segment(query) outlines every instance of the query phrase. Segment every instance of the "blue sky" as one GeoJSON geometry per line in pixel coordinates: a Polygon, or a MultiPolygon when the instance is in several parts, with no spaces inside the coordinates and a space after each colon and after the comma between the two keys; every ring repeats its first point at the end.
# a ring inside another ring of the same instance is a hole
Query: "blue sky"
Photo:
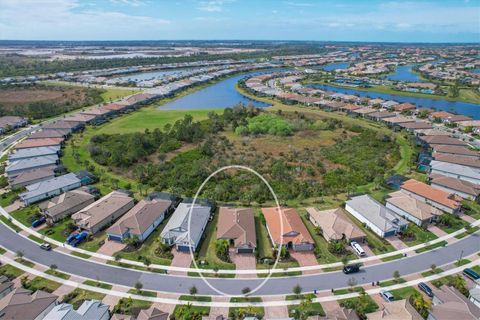
{"type": "Polygon", "coordinates": [[[190,0],[0,0],[0,39],[45,40],[196,40],[206,39],[211,40],[223,39],[230,40],[303,40],[417,42],[480,42],[480,0],[394,1],[358,0],[354,1],[304,0],[216,0],[210,1],[190,0]]]}

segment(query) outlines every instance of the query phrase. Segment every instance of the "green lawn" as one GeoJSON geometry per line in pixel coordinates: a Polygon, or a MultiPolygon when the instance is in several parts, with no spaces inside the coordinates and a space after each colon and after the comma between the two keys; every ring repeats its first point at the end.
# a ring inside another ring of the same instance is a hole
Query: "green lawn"
{"type": "Polygon", "coordinates": [[[69,218],[66,218],[56,223],[53,226],[44,228],[39,231],[39,233],[43,234],[51,238],[60,242],[65,242],[68,235],[64,235],[63,232],[66,228],[68,224],[73,221],[69,218]]]}
{"type": "Polygon", "coordinates": [[[38,206],[34,205],[26,207],[22,208],[21,208],[12,212],[11,214],[13,218],[14,218],[23,224],[28,227],[30,227],[33,220],[34,220],[33,216],[37,213],[39,212],[38,206]]]}
{"type": "Polygon", "coordinates": [[[21,228],[17,226],[11,221],[6,217],[2,215],[0,215],[0,220],[5,224],[14,230],[14,231],[19,232],[22,230],[21,228]]]}
{"type": "Polygon", "coordinates": [[[170,265],[172,260],[160,257],[154,252],[161,243],[160,234],[170,217],[167,217],[155,230],[140,247],[140,248],[135,251],[131,252],[120,252],[122,258],[136,261],[140,261],[145,258],[148,258],[152,264],[165,265],[170,265]]]}
{"type": "Polygon", "coordinates": [[[92,257],[91,256],[80,252],[79,252],[74,251],[70,252],[70,254],[84,259],[88,259],[92,257]]]}
{"type": "Polygon", "coordinates": [[[397,300],[408,299],[411,295],[418,291],[412,287],[404,287],[406,288],[402,288],[390,291],[393,295],[396,301],[397,300]]]}
{"type": "Polygon", "coordinates": [[[341,295],[350,293],[355,292],[362,292],[363,290],[363,288],[361,287],[356,287],[352,288],[347,288],[334,290],[333,294],[336,295],[341,295]]]}
{"type": "Polygon", "coordinates": [[[400,147],[401,160],[396,165],[393,170],[398,174],[404,174],[409,171],[411,163],[412,163],[413,149],[411,145],[407,139],[401,135],[397,135],[397,140],[396,138],[397,143],[400,147]]]}
{"type": "Polygon", "coordinates": [[[9,206],[10,204],[14,202],[14,201],[18,196],[18,194],[22,191],[10,191],[6,193],[5,193],[0,196],[0,206],[5,207],[9,206]]]}
{"type": "Polygon", "coordinates": [[[340,300],[339,301],[340,306],[345,307],[349,309],[353,309],[363,318],[366,313],[369,313],[377,311],[379,307],[371,297],[367,295],[363,296],[348,299],[340,300]]]}
{"type": "Polygon", "coordinates": [[[460,239],[461,239],[480,230],[480,228],[479,226],[475,226],[470,228],[466,231],[455,236],[455,238],[460,239]]]}
{"type": "Polygon", "coordinates": [[[306,298],[313,299],[317,297],[312,293],[308,294],[304,294],[296,295],[295,294],[287,295],[285,298],[286,301],[297,300],[308,299],[306,298]]]}
{"type": "Polygon", "coordinates": [[[390,256],[380,259],[384,262],[392,261],[395,260],[403,258],[405,256],[401,253],[399,254],[398,254],[391,256],[390,256]]]}
{"type": "Polygon", "coordinates": [[[236,320],[240,320],[245,318],[246,317],[257,317],[258,319],[262,319],[265,313],[263,307],[257,307],[251,306],[253,307],[237,307],[229,308],[229,319],[236,320]]]}
{"type": "Polygon", "coordinates": [[[152,304],[152,302],[145,301],[141,300],[136,300],[129,298],[121,298],[117,304],[114,308],[113,313],[127,314],[131,315],[133,310],[134,311],[140,309],[148,309],[152,304]]]}
{"type": "Polygon", "coordinates": [[[411,222],[408,226],[409,230],[413,231],[415,235],[415,239],[413,240],[401,240],[409,247],[428,242],[434,240],[438,238],[436,235],[429,231],[421,228],[415,224],[411,222]]]}
{"type": "Polygon", "coordinates": [[[480,265],[475,266],[471,267],[472,270],[479,274],[480,274],[480,265]]]}
{"type": "Polygon", "coordinates": [[[396,284],[405,283],[406,281],[405,279],[401,278],[397,279],[393,279],[385,281],[380,282],[380,287],[386,287],[391,286],[396,284]]]}
{"type": "Polygon", "coordinates": [[[28,289],[34,291],[40,290],[45,291],[51,293],[53,292],[61,286],[61,284],[41,277],[35,277],[29,282],[28,289]]]}
{"type": "Polygon", "coordinates": [[[444,270],[440,268],[435,268],[435,271],[431,270],[423,272],[420,274],[424,277],[426,277],[436,274],[443,272],[444,270]]]}
{"type": "Polygon", "coordinates": [[[108,88],[104,88],[105,92],[104,91],[101,95],[102,99],[107,103],[113,100],[117,100],[129,95],[130,95],[141,92],[139,90],[122,88],[114,88],[110,87],[108,88]]]}
{"type": "Polygon", "coordinates": [[[32,268],[36,265],[32,262],[28,260],[21,258],[16,258],[15,261],[27,267],[32,268]]]}
{"type": "Polygon", "coordinates": [[[128,293],[138,295],[149,297],[155,297],[157,296],[156,292],[152,291],[145,290],[141,290],[139,291],[135,289],[130,289],[128,292],[128,293]]]}
{"type": "Polygon", "coordinates": [[[61,278],[65,280],[68,280],[70,277],[70,275],[54,270],[50,269],[44,272],[47,274],[61,278]]]}
{"type": "Polygon", "coordinates": [[[98,251],[98,250],[104,242],[107,236],[105,232],[101,232],[101,233],[94,235],[92,240],[84,242],[82,242],[79,246],[79,248],[89,251],[94,252],[98,251]]]}
{"type": "Polygon", "coordinates": [[[11,265],[4,265],[0,267],[0,275],[6,276],[9,280],[12,280],[18,277],[24,273],[24,271],[15,267],[11,265]]]}
{"type": "Polygon", "coordinates": [[[465,210],[465,214],[466,214],[476,219],[476,220],[480,219],[480,205],[477,203],[473,201],[469,200],[465,200],[462,202],[462,206],[467,210],[465,210]]]}
{"type": "Polygon", "coordinates": [[[208,302],[211,302],[212,300],[213,299],[209,296],[205,296],[183,295],[179,297],[179,300],[190,301],[208,302]]]}
{"type": "Polygon", "coordinates": [[[102,301],[102,300],[105,296],[106,295],[98,292],[97,292],[76,288],[75,290],[68,294],[64,296],[62,303],[68,303],[73,305],[74,309],[78,309],[79,306],[86,300],[97,300],[102,301]]]}
{"type": "Polygon", "coordinates": [[[466,221],[458,217],[455,217],[457,218],[452,221],[454,221],[452,225],[448,226],[440,225],[442,224],[437,224],[438,227],[444,231],[448,233],[452,233],[460,229],[464,228],[470,224],[466,221]]]}
{"type": "Polygon", "coordinates": [[[443,241],[438,242],[434,244],[415,250],[416,253],[420,253],[435,249],[436,248],[443,247],[441,246],[447,245],[447,241],[443,240],[443,241]]]}
{"type": "Polygon", "coordinates": [[[200,319],[202,318],[193,317],[192,314],[195,314],[204,316],[208,316],[210,312],[210,307],[197,306],[189,305],[191,304],[187,305],[177,305],[173,311],[173,315],[175,315],[175,319],[183,320],[192,319],[200,319]],[[179,314],[182,309],[188,309],[188,316],[180,317],[179,318],[179,314]]]}
{"type": "Polygon", "coordinates": [[[109,284],[95,281],[91,280],[87,280],[82,283],[84,284],[100,288],[104,289],[108,289],[108,290],[112,289],[113,286],[109,284]]]}
{"type": "MultiPolygon", "coordinates": [[[[305,313],[309,316],[325,316],[325,313],[321,304],[317,302],[315,303],[311,303],[308,309],[304,310],[305,313]]],[[[294,317],[292,318],[298,319],[298,315],[299,311],[298,309],[299,305],[288,305],[288,309],[289,317],[294,317]]]]}
{"type": "Polygon", "coordinates": [[[455,266],[459,267],[467,264],[471,262],[469,259],[463,259],[459,260],[455,262],[455,266]]]}
{"type": "Polygon", "coordinates": [[[258,259],[268,258],[269,259],[273,259],[273,254],[272,245],[269,238],[268,232],[265,225],[262,222],[262,214],[260,209],[256,208],[254,211],[255,226],[256,230],[257,246],[258,259]]]}

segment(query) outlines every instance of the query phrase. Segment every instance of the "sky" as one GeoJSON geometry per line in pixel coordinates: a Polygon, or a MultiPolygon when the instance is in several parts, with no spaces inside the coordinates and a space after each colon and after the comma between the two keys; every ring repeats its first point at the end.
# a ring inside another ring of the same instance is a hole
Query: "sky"
{"type": "Polygon", "coordinates": [[[196,0],[0,0],[0,40],[306,40],[331,41],[412,42],[480,42],[480,0],[392,1],[362,0],[345,1],[337,0],[214,0],[210,1],[196,0]]]}

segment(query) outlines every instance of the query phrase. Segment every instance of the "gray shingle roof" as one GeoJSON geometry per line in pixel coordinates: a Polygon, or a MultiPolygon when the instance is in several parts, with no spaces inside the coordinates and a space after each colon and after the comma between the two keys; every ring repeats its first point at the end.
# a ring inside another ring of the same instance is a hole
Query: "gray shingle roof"
{"type": "Polygon", "coordinates": [[[27,199],[35,197],[43,194],[48,192],[52,192],[59,189],[69,186],[73,184],[80,183],[80,181],[73,172],[65,175],[56,177],[26,186],[27,191],[19,195],[23,199],[27,199]]]}
{"type": "Polygon", "coordinates": [[[5,171],[7,174],[20,171],[34,168],[47,166],[56,164],[58,160],[58,155],[50,155],[48,156],[44,156],[25,159],[21,159],[16,161],[11,162],[6,168],[5,171]]]}
{"type": "Polygon", "coordinates": [[[9,155],[9,161],[16,161],[22,159],[32,158],[42,156],[54,155],[58,154],[59,150],[60,150],[60,146],[45,146],[47,147],[30,148],[17,150],[16,152],[9,155]]]}

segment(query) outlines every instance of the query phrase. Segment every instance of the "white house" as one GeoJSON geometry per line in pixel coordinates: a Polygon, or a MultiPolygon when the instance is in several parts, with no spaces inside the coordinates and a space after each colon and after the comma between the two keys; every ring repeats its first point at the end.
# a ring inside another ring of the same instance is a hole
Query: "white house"
{"type": "Polygon", "coordinates": [[[435,173],[451,177],[470,182],[476,184],[480,184],[480,168],[476,168],[450,163],[440,162],[433,159],[430,164],[431,169],[431,173],[435,173]]]}
{"type": "Polygon", "coordinates": [[[419,226],[426,226],[432,222],[436,221],[438,217],[444,213],[442,211],[411,196],[401,191],[396,191],[398,192],[391,193],[386,200],[386,208],[390,210],[409,221],[414,223],[419,226]]]}

